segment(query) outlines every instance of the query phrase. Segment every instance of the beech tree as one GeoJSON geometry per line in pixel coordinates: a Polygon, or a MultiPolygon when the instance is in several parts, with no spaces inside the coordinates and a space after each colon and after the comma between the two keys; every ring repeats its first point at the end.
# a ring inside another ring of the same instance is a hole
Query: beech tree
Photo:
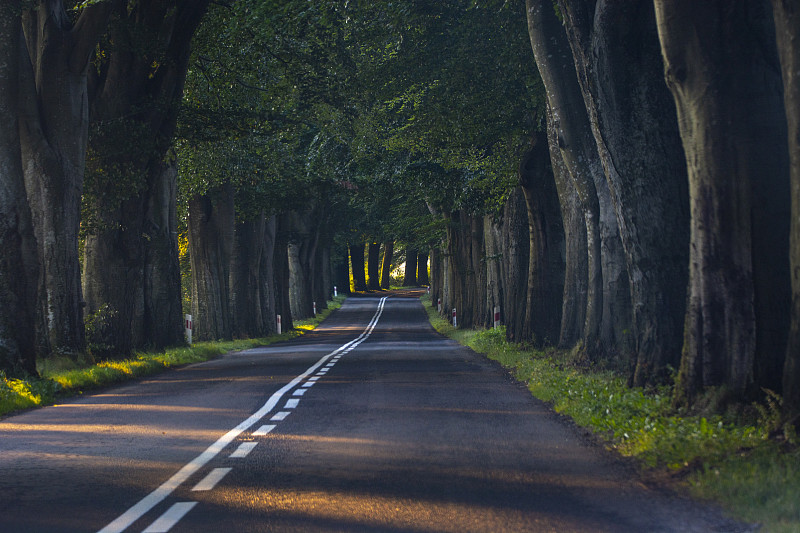
{"type": "Polygon", "coordinates": [[[84,348],[83,303],[78,243],[89,117],[88,75],[91,58],[100,37],[106,28],[113,2],[96,2],[83,9],[74,21],[66,9],[73,6],[59,0],[43,0],[35,2],[22,12],[25,51],[19,70],[19,134],[26,188],[37,241],[41,279],[39,295],[40,352],[54,352],[75,355],[84,348]]]}
{"type": "Polygon", "coordinates": [[[177,170],[171,149],[190,56],[191,39],[207,8],[208,0],[117,2],[108,34],[99,49],[91,79],[91,104],[94,129],[89,148],[91,186],[86,197],[87,212],[91,214],[85,245],[84,272],[87,311],[93,314],[105,306],[109,314],[103,342],[113,347],[114,353],[123,354],[142,346],[161,347],[182,342],[181,296],[177,238],[176,195],[177,170]]]}
{"type": "Polygon", "coordinates": [[[789,174],[786,121],[773,18],[768,1],[725,1],[705,2],[655,1],[659,37],[666,68],[666,80],[675,101],[688,172],[691,215],[691,235],[688,306],[686,314],[683,354],[676,392],[676,403],[689,405],[703,392],[717,387],[720,401],[743,399],[754,383],[779,390],[779,371],[786,345],[789,310],[789,174]]]}
{"type": "Polygon", "coordinates": [[[786,0],[772,0],[773,12],[778,49],[780,55],[784,93],[784,102],[788,127],[788,144],[790,159],[791,198],[790,255],[790,264],[792,296],[790,314],[790,327],[783,376],[784,409],[789,418],[800,415],[800,34],[800,8],[793,2],[786,0]]]}
{"type": "Polygon", "coordinates": [[[24,372],[36,374],[36,331],[35,326],[39,261],[29,207],[25,192],[25,185],[18,131],[20,102],[19,80],[20,58],[20,2],[4,2],[0,7],[0,124],[4,125],[0,130],[0,246],[3,252],[0,258],[0,300],[3,304],[0,308],[0,371],[12,376],[24,372]]]}
{"type": "Polygon", "coordinates": [[[596,146],[613,201],[626,263],[627,281],[630,285],[634,359],[633,384],[642,385],[663,380],[669,366],[676,367],[679,360],[685,304],[688,257],[688,197],[686,171],[673,101],[663,78],[663,63],[656,29],[653,5],[650,0],[607,1],[561,0],[559,4],[596,146]]]}
{"type": "MultiPolygon", "coordinates": [[[[558,146],[563,167],[569,175],[567,186],[575,189],[583,217],[582,221],[575,217],[564,215],[563,220],[585,224],[586,245],[585,254],[568,258],[577,261],[585,261],[588,280],[585,307],[585,321],[580,339],[565,337],[563,327],[560,345],[568,346],[579,339],[590,357],[602,356],[615,350],[626,351],[624,333],[630,326],[630,299],[617,223],[608,187],[597,150],[566,35],[555,14],[552,3],[541,0],[527,0],[529,32],[535,58],[547,95],[550,130],[557,140],[553,144],[558,146]]],[[[567,195],[573,194],[568,188],[561,188],[561,205],[570,205],[567,195]]],[[[565,281],[565,292],[575,295],[582,293],[569,286],[574,278],[568,277],[565,281]]],[[[569,235],[578,235],[577,228],[570,228],[569,235]]],[[[572,305],[574,298],[565,296],[564,301],[572,305]]],[[[562,320],[570,320],[565,309],[562,320]]]]}

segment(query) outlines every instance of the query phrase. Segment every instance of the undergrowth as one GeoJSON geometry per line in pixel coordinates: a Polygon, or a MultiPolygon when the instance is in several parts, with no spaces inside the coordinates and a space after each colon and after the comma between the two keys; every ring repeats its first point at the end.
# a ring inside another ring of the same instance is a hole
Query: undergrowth
{"type": "Polygon", "coordinates": [[[51,358],[41,361],[38,366],[39,377],[31,377],[27,379],[10,379],[0,371],[0,416],[22,409],[51,405],[58,399],[80,394],[85,391],[158,373],[170,368],[208,360],[223,354],[267,345],[279,341],[291,339],[312,330],[334,310],[340,307],[346,297],[339,296],[328,302],[328,308],[311,319],[294,321],[295,330],[262,338],[225,341],[197,342],[192,345],[172,348],[162,352],[147,352],[135,353],[132,357],[120,360],[111,360],[95,363],[86,355],[76,358],[51,358]]]}
{"type": "Polygon", "coordinates": [[[800,531],[800,453],[794,433],[787,434],[780,442],[770,438],[777,416],[774,394],[765,404],[754,406],[761,415],[755,423],[736,421],[718,415],[692,416],[676,413],[671,406],[671,386],[648,390],[628,387],[624,379],[611,372],[594,370],[570,363],[569,355],[555,351],[532,350],[506,341],[504,327],[494,330],[456,330],[430,306],[430,297],[424,296],[423,303],[436,330],[500,363],[520,381],[526,383],[533,396],[550,403],[556,411],[572,418],[578,425],[590,429],[610,448],[627,457],[635,459],[650,476],[684,484],[697,497],[716,500],[741,520],[761,524],[763,531],[776,532],[800,531]]]}

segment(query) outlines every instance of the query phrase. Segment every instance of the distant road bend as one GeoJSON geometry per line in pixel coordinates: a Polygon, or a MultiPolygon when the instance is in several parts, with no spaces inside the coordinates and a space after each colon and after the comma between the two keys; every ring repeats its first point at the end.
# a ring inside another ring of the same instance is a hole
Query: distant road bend
{"type": "Polygon", "coordinates": [[[291,341],[237,353],[0,421],[0,529],[4,532],[263,532],[316,531],[327,532],[614,531],[746,531],[747,527],[726,519],[716,509],[643,487],[601,449],[590,443],[491,362],[434,332],[417,298],[401,292],[382,296],[351,298],[315,331],[291,341]]]}

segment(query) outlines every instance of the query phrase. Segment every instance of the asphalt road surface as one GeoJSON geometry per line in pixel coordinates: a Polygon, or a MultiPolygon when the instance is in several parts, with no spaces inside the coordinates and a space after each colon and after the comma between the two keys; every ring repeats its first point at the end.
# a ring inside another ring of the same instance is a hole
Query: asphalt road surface
{"type": "Polygon", "coordinates": [[[305,531],[341,532],[598,531],[742,531],[748,528],[724,518],[717,510],[639,484],[629,471],[514,382],[496,365],[432,331],[418,299],[394,296],[351,298],[315,331],[289,342],[233,354],[0,421],[0,530],[4,533],[115,531],[234,532],[305,531]]]}

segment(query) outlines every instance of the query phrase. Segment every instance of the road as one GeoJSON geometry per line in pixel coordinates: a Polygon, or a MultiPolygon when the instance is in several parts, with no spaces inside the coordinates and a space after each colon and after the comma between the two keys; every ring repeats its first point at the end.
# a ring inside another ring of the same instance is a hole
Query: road
{"type": "Polygon", "coordinates": [[[0,532],[172,531],[177,532],[361,531],[370,532],[569,531],[743,531],[747,528],[725,518],[715,509],[643,486],[629,471],[513,381],[496,365],[432,331],[418,299],[394,296],[351,298],[315,331],[289,342],[232,354],[0,421],[0,532]]]}

